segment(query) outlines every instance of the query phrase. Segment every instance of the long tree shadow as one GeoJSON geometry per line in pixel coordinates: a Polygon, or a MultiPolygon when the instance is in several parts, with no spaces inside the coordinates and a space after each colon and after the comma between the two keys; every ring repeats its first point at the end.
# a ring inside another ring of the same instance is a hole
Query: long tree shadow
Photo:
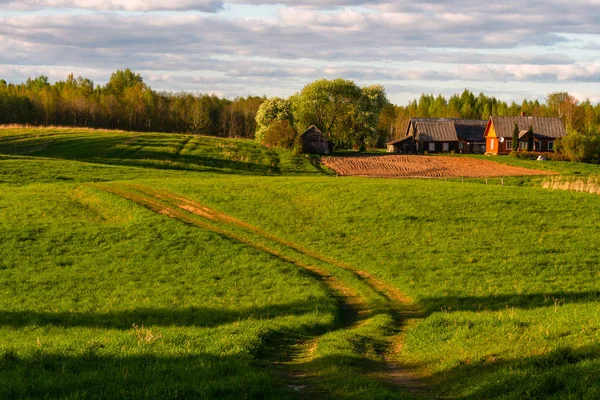
{"type": "Polygon", "coordinates": [[[58,312],[18,311],[0,311],[0,325],[15,328],[20,328],[32,326],[85,327],[126,330],[131,328],[133,324],[149,326],[177,326],[200,327],[213,327],[242,320],[253,319],[271,319],[286,316],[297,316],[314,313],[315,307],[313,302],[298,301],[293,303],[269,305],[261,307],[243,308],[236,310],[206,307],[192,307],[181,309],[140,308],[129,310],[103,313],[99,312],[58,312]]]}
{"type": "Polygon", "coordinates": [[[600,374],[600,345],[591,345],[586,347],[576,349],[567,347],[557,349],[546,354],[515,359],[503,360],[496,357],[489,357],[478,360],[473,360],[468,364],[463,364],[435,375],[431,379],[431,383],[440,387],[451,387],[461,383],[463,395],[451,395],[451,397],[471,400],[500,398],[507,399],[595,399],[600,398],[600,386],[597,379],[600,374]],[[465,382],[471,383],[467,388],[465,382]]]}
{"type": "Polygon", "coordinates": [[[293,392],[280,382],[280,378],[254,364],[251,356],[243,354],[227,355],[198,354],[183,356],[158,356],[150,347],[138,351],[139,355],[105,355],[102,346],[88,347],[85,354],[74,356],[48,354],[42,350],[25,357],[10,350],[0,351],[0,398],[8,399],[31,398],[48,399],[52,398],[91,399],[192,399],[286,399],[294,396],[293,392]]]}
{"type": "Polygon", "coordinates": [[[193,154],[183,151],[188,144],[193,145],[192,139],[182,141],[180,137],[168,138],[132,137],[133,142],[127,143],[128,138],[120,137],[87,136],[85,137],[61,137],[53,139],[42,146],[36,142],[35,138],[17,144],[9,141],[0,144],[0,153],[15,154],[29,154],[41,157],[64,159],[110,165],[129,166],[145,168],[209,172],[219,174],[280,175],[282,171],[280,158],[278,153],[268,149],[256,148],[249,145],[239,144],[233,149],[219,147],[216,143],[210,150],[199,154],[193,154]]]}
{"type": "Polygon", "coordinates": [[[419,301],[419,305],[426,315],[441,311],[447,312],[470,311],[497,311],[504,310],[508,308],[517,308],[526,310],[574,303],[578,304],[600,302],[600,292],[596,291],[570,292],[557,291],[559,292],[520,294],[491,295],[489,296],[450,296],[428,297],[423,298],[419,301]]]}

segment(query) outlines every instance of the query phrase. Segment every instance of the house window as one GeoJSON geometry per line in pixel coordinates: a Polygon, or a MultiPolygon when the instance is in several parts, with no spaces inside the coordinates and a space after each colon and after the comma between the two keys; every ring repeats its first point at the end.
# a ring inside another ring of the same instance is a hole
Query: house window
{"type": "Polygon", "coordinates": [[[459,150],[462,151],[463,151],[464,147],[464,144],[463,143],[459,143],[459,150]]]}
{"type": "Polygon", "coordinates": [[[554,143],[553,141],[549,141],[548,144],[548,151],[554,151],[554,143]]]}
{"type": "Polygon", "coordinates": [[[443,143],[443,152],[449,152],[449,143],[443,143]]]}
{"type": "Polygon", "coordinates": [[[508,150],[512,150],[512,140],[508,140],[504,143],[506,143],[506,149],[508,150]]]}
{"type": "Polygon", "coordinates": [[[435,143],[431,142],[430,142],[428,146],[429,152],[435,152],[435,143]]]}
{"type": "Polygon", "coordinates": [[[490,144],[490,149],[493,150],[494,150],[495,142],[495,140],[493,139],[491,139],[490,144]]]}
{"type": "Polygon", "coordinates": [[[528,146],[528,142],[522,141],[519,144],[519,148],[522,150],[527,151],[528,146]]]}
{"type": "Polygon", "coordinates": [[[533,150],[536,151],[540,151],[541,149],[541,142],[534,142],[533,150]]]}

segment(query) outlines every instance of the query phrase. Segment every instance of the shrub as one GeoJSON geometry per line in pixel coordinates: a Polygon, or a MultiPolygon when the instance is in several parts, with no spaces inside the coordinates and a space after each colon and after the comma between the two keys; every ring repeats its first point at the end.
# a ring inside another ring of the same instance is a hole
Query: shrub
{"type": "Polygon", "coordinates": [[[268,147],[289,148],[295,147],[297,137],[299,136],[291,124],[286,120],[276,120],[266,130],[262,139],[262,144],[268,147]]]}
{"type": "Polygon", "coordinates": [[[509,155],[514,158],[530,160],[537,160],[539,156],[544,156],[546,159],[554,161],[565,161],[569,159],[565,155],[557,153],[551,152],[542,153],[538,152],[518,151],[512,151],[509,155]]]}
{"type": "Polygon", "coordinates": [[[596,163],[600,162],[600,133],[595,133],[583,135],[574,130],[570,130],[566,136],[558,140],[556,146],[557,150],[565,155],[569,159],[573,161],[579,161],[592,162],[596,163]]]}

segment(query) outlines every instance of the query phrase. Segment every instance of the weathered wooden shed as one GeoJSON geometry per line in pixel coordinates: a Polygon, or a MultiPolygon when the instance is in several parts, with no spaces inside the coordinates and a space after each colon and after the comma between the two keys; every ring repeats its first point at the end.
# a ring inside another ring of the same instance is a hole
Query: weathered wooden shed
{"type": "Polygon", "coordinates": [[[333,150],[333,143],[327,140],[324,134],[315,126],[315,125],[311,125],[301,136],[302,146],[304,153],[315,154],[330,154],[333,150]]]}
{"type": "Polygon", "coordinates": [[[414,141],[414,136],[406,136],[386,143],[388,153],[400,153],[409,154],[416,153],[416,145],[414,141]]]}

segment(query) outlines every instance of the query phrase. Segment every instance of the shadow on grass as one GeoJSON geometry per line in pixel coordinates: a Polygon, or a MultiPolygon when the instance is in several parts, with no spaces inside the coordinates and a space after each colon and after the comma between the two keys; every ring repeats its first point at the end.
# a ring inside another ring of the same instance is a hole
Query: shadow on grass
{"type": "MultiPolygon", "coordinates": [[[[139,136],[132,143],[127,142],[131,138],[94,136],[92,137],[63,137],[54,139],[49,147],[40,147],[38,151],[34,140],[16,145],[9,143],[0,144],[0,153],[17,154],[24,153],[49,158],[54,158],[110,165],[128,166],[157,169],[212,172],[218,174],[278,175],[282,173],[281,159],[278,153],[269,149],[257,147],[250,144],[238,143],[233,148],[223,147],[217,144],[207,145],[207,150],[200,154],[191,154],[183,151],[188,146],[198,146],[191,136],[183,140],[180,136],[155,138],[139,136]]],[[[291,162],[290,167],[298,167],[297,157],[291,162]]]]}
{"type": "Polygon", "coordinates": [[[594,399],[600,398],[600,386],[597,379],[600,374],[600,346],[596,345],[577,349],[567,348],[560,348],[543,355],[508,360],[504,360],[493,357],[488,357],[477,360],[473,360],[432,377],[432,381],[437,386],[443,386],[450,387],[470,382],[470,387],[463,386],[461,395],[452,395],[451,397],[471,400],[500,398],[511,399],[594,399]]]}
{"type": "Polygon", "coordinates": [[[67,356],[47,354],[41,350],[28,357],[22,357],[12,350],[0,351],[0,399],[36,398],[119,399],[187,399],[191,398],[210,399],[283,399],[293,397],[293,393],[280,382],[278,377],[254,364],[251,356],[245,355],[218,356],[206,354],[186,356],[160,356],[149,350],[138,356],[122,356],[102,355],[101,347],[79,356],[67,356]]]}
{"type": "Polygon", "coordinates": [[[272,305],[247,309],[227,310],[216,308],[206,308],[194,307],[182,309],[162,309],[140,308],[131,310],[102,313],[89,313],[67,312],[58,313],[50,312],[24,311],[0,311],[0,326],[19,328],[30,326],[88,327],[111,329],[131,329],[133,324],[149,326],[179,326],[212,327],[248,319],[271,319],[286,316],[298,316],[315,312],[314,303],[298,301],[290,304],[272,305]]]}
{"type": "Polygon", "coordinates": [[[439,311],[449,312],[468,311],[496,311],[505,310],[508,308],[516,308],[525,310],[545,307],[560,306],[566,304],[575,303],[579,304],[586,303],[600,302],[600,292],[594,291],[587,291],[583,292],[557,292],[522,294],[506,295],[486,296],[482,297],[474,296],[447,296],[423,298],[419,303],[420,308],[424,310],[426,316],[439,311]]]}

